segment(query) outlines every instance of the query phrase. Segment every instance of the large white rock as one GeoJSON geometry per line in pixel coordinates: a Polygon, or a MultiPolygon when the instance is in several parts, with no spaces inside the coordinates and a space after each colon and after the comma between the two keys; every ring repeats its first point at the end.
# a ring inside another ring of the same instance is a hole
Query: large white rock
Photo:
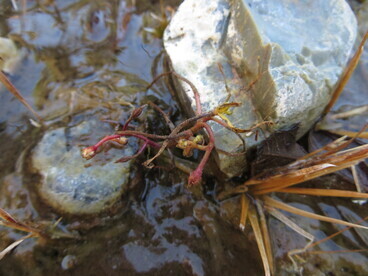
{"type": "MultiPolygon", "coordinates": [[[[241,128],[248,128],[257,123],[271,119],[275,124],[272,128],[265,129],[259,136],[257,142],[254,137],[243,135],[248,148],[259,143],[276,130],[290,128],[298,123],[298,136],[303,135],[316,120],[330,99],[332,88],[337,81],[347,61],[355,40],[357,25],[355,17],[345,0],[312,0],[308,1],[274,0],[265,1],[255,0],[184,0],[164,33],[164,45],[172,64],[174,70],[194,83],[200,93],[204,111],[212,109],[224,102],[227,96],[224,80],[218,69],[219,62],[224,68],[227,82],[232,94],[231,101],[241,102],[242,106],[234,110],[234,114],[229,117],[233,124],[241,128]],[[245,88],[260,76],[250,91],[245,88]]],[[[233,134],[219,126],[214,126],[216,138],[216,147],[229,151],[240,151],[241,141],[233,134]]],[[[219,153],[219,164],[221,169],[230,176],[239,174],[244,168],[246,158],[233,158],[219,153]]],[[[189,115],[193,114],[194,106],[193,94],[184,82],[177,86],[179,100],[183,102],[189,115]]]]}

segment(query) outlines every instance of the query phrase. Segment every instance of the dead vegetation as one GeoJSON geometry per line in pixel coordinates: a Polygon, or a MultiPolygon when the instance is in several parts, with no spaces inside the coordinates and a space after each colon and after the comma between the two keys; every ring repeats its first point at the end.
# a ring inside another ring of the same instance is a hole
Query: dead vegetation
{"type": "MultiPolygon", "coordinates": [[[[262,173],[251,178],[244,183],[219,195],[219,200],[240,193],[240,200],[241,212],[239,225],[240,229],[244,229],[248,220],[253,229],[264,267],[265,275],[273,275],[275,271],[270,238],[265,213],[270,214],[310,241],[304,248],[290,251],[288,255],[293,263],[295,271],[301,271],[294,257],[307,252],[307,250],[327,240],[332,238],[353,227],[367,229],[368,227],[358,224],[366,219],[353,223],[342,220],[316,214],[286,204],[272,197],[276,193],[296,194],[325,197],[335,197],[368,199],[368,194],[360,192],[360,188],[354,173],[356,165],[368,158],[368,145],[366,144],[350,149],[346,149],[357,137],[367,138],[367,124],[360,132],[343,131],[333,132],[344,136],[321,148],[285,166],[276,169],[266,170],[262,173]],[[349,226],[321,241],[314,242],[314,237],[284,215],[280,210],[309,218],[349,226]],[[324,188],[292,187],[298,184],[348,168],[352,169],[357,191],[324,188]],[[347,141],[347,136],[353,137],[347,141]]],[[[329,112],[343,90],[356,66],[363,51],[364,44],[368,37],[367,31],[357,51],[350,62],[336,87],[332,98],[325,110],[325,115],[329,112]]],[[[319,255],[320,251],[315,251],[310,253],[319,255]]],[[[349,250],[345,252],[354,252],[349,250]]],[[[344,114],[347,116],[352,114],[344,114]]]]}
{"type": "Polygon", "coordinates": [[[0,208],[0,225],[2,225],[17,230],[28,233],[28,234],[20,239],[17,240],[12,243],[0,252],[0,260],[7,254],[20,244],[26,239],[35,237],[37,238],[41,236],[41,231],[37,229],[27,225],[17,220],[4,210],[0,208]]]}

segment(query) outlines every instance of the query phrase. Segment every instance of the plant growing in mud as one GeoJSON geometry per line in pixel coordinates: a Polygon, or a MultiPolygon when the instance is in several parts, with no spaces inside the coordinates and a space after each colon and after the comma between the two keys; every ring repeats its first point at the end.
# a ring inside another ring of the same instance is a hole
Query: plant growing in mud
{"type": "Polygon", "coordinates": [[[195,116],[184,121],[175,127],[167,115],[154,103],[150,103],[134,109],[127,121],[123,125],[119,125],[117,131],[112,135],[107,136],[94,145],[81,150],[82,157],[88,160],[92,158],[103,149],[104,145],[109,142],[116,142],[120,144],[127,144],[127,137],[134,137],[140,140],[142,143],[138,151],[133,155],[120,158],[117,162],[125,162],[142,154],[147,147],[158,149],[157,153],[151,158],[143,163],[147,168],[154,168],[153,161],[161,155],[166,148],[175,147],[182,149],[184,157],[190,157],[194,150],[204,151],[204,154],[196,169],[190,173],[188,180],[188,186],[199,184],[201,182],[204,168],[208,161],[212,152],[215,147],[215,138],[211,126],[207,123],[211,121],[215,122],[235,133],[255,133],[260,126],[273,124],[269,121],[264,121],[248,129],[242,129],[234,127],[226,117],[231,111],[230,109],[241,105],[234,102],[221,104],[212,111],[202,112],[200,97],[199,93],[195,86],[187,79],[174,72],[167,72],[156,77],[148,88],[149,88],[159,79],[164,76],[173,75],[177,78],[187,83],[193,91],[196,104],[196,112],[195,116]],[[131,121],[137,118],[147,106],[150,106],[162,115],[170,129],[171,133],[167,135],[157,135],[131,129],[130,125],[131,121]],[[205,139],[201,132],[206,131],[208,139],[205,139]]]}

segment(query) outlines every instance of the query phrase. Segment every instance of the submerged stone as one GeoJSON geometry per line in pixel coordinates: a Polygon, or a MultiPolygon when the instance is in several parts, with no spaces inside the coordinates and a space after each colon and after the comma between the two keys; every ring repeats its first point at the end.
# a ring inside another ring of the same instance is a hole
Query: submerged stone
{"type": "MultiPolygon", "coordinates": [[[[230,101],[243,103],[229,117],[233,124],[241,128],[248,128],[262,121],[273,121],[275,125],[263,129],[256,140],[254,135],[242,135],[248,148],[258,144],[276,130],[289,129],[298,125],[298,138],[307,131],[320,115],[330,98],[333,86],[337,81],[347,61],[355,40],[357,24],[355,17],[347,3],[343,0],[290,1],[228,0],[207,1],[203,0],[187,0],[182,3],[165,32],[164,37],[164,45],[175,71],[191,81],[199,90],[204,111],[211,110],[225,101],[230,92],[230,101]],[[224,69],[225,81],[219,69],[219,63],[224,69]]],[[[240,151],[243,143],[237,136],[217,125],[213,125],[216,141],[216,147],[228,151],[240,151]]],[[[218,161],[221,170],[231,176],[237,175],[244,169],[245,158],[230,157],[219,152],[218,161]]],[[[185,83],[177,82],[178,97],[189,115],[193,114],[195,106],[192,92],[185,83]]]]}
{"type": "MultiPolygon", "coordinates": [[[[88,137],[96,143],[98,138],[112,131],[110,127],[105,123],[94,120],[89,120],[70,128],[58,128],[53,130],[47,131],[33,151],[32,160],[33,167],[41,176],[42,180],[37,186],[39,194],[46,203],[59,211],[74,214],[90,214],[97,213],[104,210],[109,207],[120,198],[129,179],[130,162],[116,164],[112,161],[116,159],[117,153],[109,152],[100,154],[93,159],[89,166],[86,166],[87,162],[81,157],[79,143],[85,145],[89,143],[84,140],[88,137]]],[[[119,150],[119,154],[131,156],[132,152],[128,145],[125,149],[119,150]]]]}

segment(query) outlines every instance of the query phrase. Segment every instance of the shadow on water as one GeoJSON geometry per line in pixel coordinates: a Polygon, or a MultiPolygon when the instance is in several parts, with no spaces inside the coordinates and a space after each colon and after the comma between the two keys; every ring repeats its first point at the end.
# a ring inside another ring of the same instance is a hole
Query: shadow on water
{"type": "MultiPolygon", "coordinates": [[[[0,85],[0,165],[0,206],[22,221],[54,222],[63,217],[58,227],[78,238],[47,241],[30,239],[24,242],[0,262],[0,275],[207,275],[232,274],[263,275],[263,269],[253,234],[249,231],[241,232],[233,225],[236,220],[233,216],[239,206],[236,198],[219,204],[210,196],[192,192],[186,188],[187,176],[183,173],[162,168],[149,171],[141,167],[140,160],[132,164],[129,186],[118,202],[110,208],[96,215],[72,216],[47,206],[38,196],[35,188],[40,179],[29,171],[29,160],[34,146],[49,129],[72,126],[76,123],[90,118],[120,120],[126,120],[133,106],[139,106],[150,100],[158,104],[166,111],[170,111],[174,120],[179,121],[183,119],[174,100],[165,86],[160,84],[146,93],[145,88],[153,78],[164,70],[161,57],[162,41],[144,30],[157,27],[158,22],[150,14],[160,15],[160,1],[84,1],[26,1],[25,14],[14,11],[9,1],[0,0],[0,35],[16,42],[19,50],[15,69],[8,74],[14,84],[48,123],[45,129],[36,129],[30,124],[28,111],[0,85]]],[[[292,248],[304,246],[305,240],[274,219],[269,220],[278,266],[290,266],[285,253],[292,248]]],[[[366,255],[359,253],[347,255],[330,255],[326,257],[312,257],[308,271],[319,271],[319,267],[331,267],[331,272],[341,270],[341,263],[357,266],[355,272],[368,271],[366,255]]],[[[298,204],[321,213],[329,212],[337,216],[355,218],[364,214],[364,208],[338,201],[306,202],[303,198],[298,204]]],[[[298,222],[318,237],[322,238],[332,233],[334,229],[325,229],[325,224],[295,217],[298,222]]],[[[0,248],[4,248],[24,234],[1,226],[0,231],[0,248]]],[[[368,242],[367,234],[346,234],[338,243],[358,246],[361,241],[368,242]]],[[[150,116],[149,128],[162,128],[157,117],[150,116]]],[[[176,9],[181,0],[162,1],[176,9]]],[[[209,178],[206,183],[212,187],[220,184],[209,178]]],[[[336,243],[330,242],[328,248],[336,248],[336,243]]],[[[292,197],[283,200],[295,202],[292,197]]]]}

